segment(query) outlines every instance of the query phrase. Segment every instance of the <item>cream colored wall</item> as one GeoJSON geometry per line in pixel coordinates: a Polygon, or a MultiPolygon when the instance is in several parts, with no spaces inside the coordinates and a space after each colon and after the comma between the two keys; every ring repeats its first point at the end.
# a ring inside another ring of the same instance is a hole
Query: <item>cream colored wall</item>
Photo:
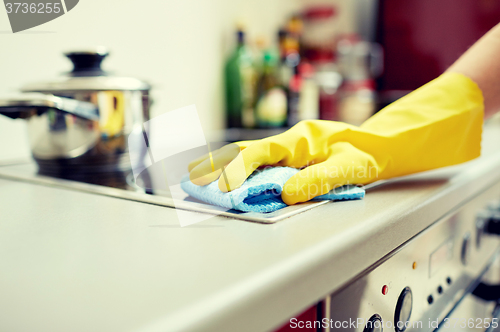
{"type": "MultiPolygon", "coordinates": [[[[288,15],[298,8],[299,0],[127,0],[81,0],[74,9],[58,19],[24,32],[11,34],[6,12],[0,9],[0,93],[14,90],[24,83],[48,78],[71,69],[71,65],[61,54],[66,50],[95,45],[106,45],[112,53],[103,66],[115,72],[149,80],[154,86],[153,95],[154,99],[153,116],[190,104],[196,104],[204,127],[208,131],[223,128],[224,122],[223,112],[222,67],[226,56],[233,44],[234,23],[240,19],[246,23],[251,38],[261,34],[271,39],[275,37],[278,27],[288,15]]],[[[29,154],[22,120],[13,121],[0,117],[0,159],[24,156],[29,154]]]]}

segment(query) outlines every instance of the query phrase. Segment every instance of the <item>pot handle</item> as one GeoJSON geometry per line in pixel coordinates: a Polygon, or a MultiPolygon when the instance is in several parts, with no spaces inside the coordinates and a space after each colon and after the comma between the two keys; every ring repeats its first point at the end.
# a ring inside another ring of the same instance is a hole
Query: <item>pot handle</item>
{"type": "Polygon", "coordinates": [[[74,99],[54,96],[53,95],[37,93],[24,93],[14,97],[6,98],[0,98],[0,113],[6,116],[14,119],[19,118],[26,118],[35,114],[39,115],[51,109],[74,115],[81,118],[95,121],[99,120],[99,115],[97,107],[92,103],[80,101],[74,99]]]}

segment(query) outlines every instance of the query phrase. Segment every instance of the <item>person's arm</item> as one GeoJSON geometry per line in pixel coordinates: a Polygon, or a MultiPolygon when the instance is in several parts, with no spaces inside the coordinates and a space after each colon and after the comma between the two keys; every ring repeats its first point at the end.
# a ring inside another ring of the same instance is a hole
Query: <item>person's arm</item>
{"type": "Polygon", "coordinates": [[[446,72],[453,72],[460,73],[472,79],[479,87],[482,91],[484,99],[485,109],[485,119],[500,111],[500,23],[486,34],[458,59],[446,72]]]}

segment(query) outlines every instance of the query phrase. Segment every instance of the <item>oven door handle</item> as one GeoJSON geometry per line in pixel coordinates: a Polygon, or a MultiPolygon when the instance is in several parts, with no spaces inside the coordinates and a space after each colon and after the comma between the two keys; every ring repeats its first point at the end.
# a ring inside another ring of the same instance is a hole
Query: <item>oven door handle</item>
{"type": "Polygon", "coordinates": [[[500,285],[490,285],[486,283],[482,282],[477,285],[477,286],[472,293],[475,296],[485,301],[491,301],[500,302],[500,285]]]}
{"type": "MultiPolygon", "coordinates": [[[[492,312],[492,318],[500,318],[500,285],[492,285],[482,282],[480,282],[476,287],[472,293],[475,296],[485,301],[492,302],[496,302],[495,307],[492,312]]],[[[484,332],[491,332],[496,331],[496,327],[494,328],[492,323],[484,332]]]]}

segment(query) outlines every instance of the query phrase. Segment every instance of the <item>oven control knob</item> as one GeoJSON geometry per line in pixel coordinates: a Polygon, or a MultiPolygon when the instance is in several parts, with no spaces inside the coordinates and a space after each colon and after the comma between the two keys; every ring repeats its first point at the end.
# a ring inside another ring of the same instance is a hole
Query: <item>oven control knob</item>
{"type": "Polygon", "coordinates": [[[479,212],[476,218],[476,248],[480,249],[483,236],[485,234],[488,221],[491,213],[486,210],[484,210],[479,212]]]}
{"type": "Polygon", "coordinates": [[[412,292],[410,287],[405,287],[401,293],[398,299],[395,312],[394,319],[394,326],[396,332],[402,332],[406,330],[407,323],[410,319],[412,311],[412,292]]]}
{"type": "Polygon", "coordinates": [[[471,236],[469,232],[468,232],[464,235],[463,239],[461,251],[461,261],[463,265],[467,265],[469,261],[469,259],[471,252],[471,236]]]}
{"type": "Polygon", "coordinates": [[[374,314],[367,322],[363,331],[364,332],[383,332],[383,322],[381,316],[377,314],[374,314]]]}
{"type": "Polygon", "coordinates": [[[489,234],[491,234],[500,235],[500,212],[489,211],[489,213],[485,212],[481,212],[480,217],[486,218],[485,219],[485,224],[484,231],[489,234]]]}

